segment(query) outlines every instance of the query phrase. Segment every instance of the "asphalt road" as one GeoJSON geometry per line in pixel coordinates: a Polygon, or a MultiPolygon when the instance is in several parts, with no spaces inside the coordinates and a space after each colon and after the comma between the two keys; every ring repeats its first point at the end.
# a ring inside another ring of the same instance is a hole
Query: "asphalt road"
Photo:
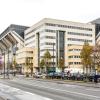
{"type": "Polygon", "coordinates": [[[0,80],[1,83],[14,87],[18,88],[22,90],[37,94],[42,96],[50,98],[54,100],[100,100],[100,88],[95,88],[89,87],[79,86],[66,84],[62,84],[50,82],[46,82],[37,80],[21,79],[14,79],[12,80],[0,80]]]}

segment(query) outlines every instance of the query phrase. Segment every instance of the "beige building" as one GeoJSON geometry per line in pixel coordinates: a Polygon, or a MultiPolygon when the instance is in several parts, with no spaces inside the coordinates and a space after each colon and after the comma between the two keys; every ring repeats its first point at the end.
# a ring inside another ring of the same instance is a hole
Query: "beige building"
{"type": "Polygon", "coordinates": [[[33,58],[34,56],[34,52],[32,48],[22,47],[24,48],[20,49],[16,52],[16,60],[18,65],[22,68],[22,72],[26,72],[29,71],[30,73],[30,68],[35,66],[33,66],[33,60],[34,62],[33,58]],[[28,67],[28,71],[27,69],[28,67]]]}

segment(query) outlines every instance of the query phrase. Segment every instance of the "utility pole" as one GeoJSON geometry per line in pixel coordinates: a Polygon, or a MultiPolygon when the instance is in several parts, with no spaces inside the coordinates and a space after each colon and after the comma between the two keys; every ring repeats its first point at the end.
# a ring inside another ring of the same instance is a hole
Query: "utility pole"
{"type": "Polygon", "coordinates": [[[7,70],[7,74],[9,80],[9,48],[8,51],[8,59],[7,70]]]}
{"type": "Polygon", "coordinates": [[[4,59],[4,80],[5,78],[5,51],[3,51],[4,59]]]}
{"type": "Polygon", "coordinates": [[[54,73],[55,69],[54,64],[54,47],[55,43],[53,43],[53,76],[54,78],[54,73]]]}

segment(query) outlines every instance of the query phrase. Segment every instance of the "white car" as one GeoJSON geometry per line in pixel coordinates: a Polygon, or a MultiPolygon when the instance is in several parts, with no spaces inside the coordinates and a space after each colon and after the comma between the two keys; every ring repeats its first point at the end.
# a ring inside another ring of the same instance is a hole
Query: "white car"
{"type": "Polygon", "coordinates": [[[35,78],[42,78],[42,74],[38,72],[39,73],[36,73],[32,76],[35,78]]]}

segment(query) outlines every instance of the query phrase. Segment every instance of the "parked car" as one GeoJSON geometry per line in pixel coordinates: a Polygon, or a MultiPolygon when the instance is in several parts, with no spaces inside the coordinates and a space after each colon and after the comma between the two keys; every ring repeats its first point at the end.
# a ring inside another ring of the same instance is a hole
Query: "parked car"
{"type": "Polygon", "coordinates": [[[36,78],[42,78],[43,74],[42,76],[42,73],[38,72],[39,73],[34,73],[33,77],[36,78]]]}
{"type": "Polygon", "coordinates": [[[62,72],[53,72],[55,73],[52,72],[47,74],[47,78],[54,78],[59,79],[60,78],[64,78],[64,73],[62,72]]]}
{"type": "Polygon", "coordinates": [[[88,80],[91,82],[95,81],[94,80],[95,73],[90,73],[88,76],[88,80]]]}

